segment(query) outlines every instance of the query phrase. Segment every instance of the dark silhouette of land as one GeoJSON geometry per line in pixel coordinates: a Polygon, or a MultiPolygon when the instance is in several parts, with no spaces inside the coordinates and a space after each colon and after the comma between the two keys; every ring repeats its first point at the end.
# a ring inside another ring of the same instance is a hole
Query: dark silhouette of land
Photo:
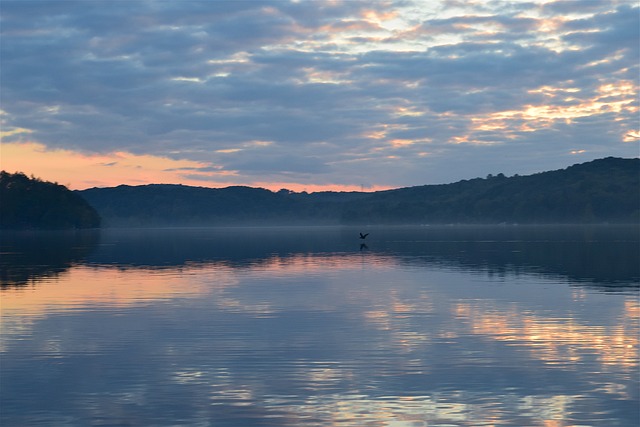
{"type": "Polygon", "coordinates": [[[96,211],[79,193],[71,191],[63,185],[46,181],[20,173],[13,174],[2,171],[0,175],[0,229],[46,229],[95,228],[100,226],[100,217],[96,211]]]}
{"type": "Polygon", "coordinates": [[[240,186],[213,188],[161,184],[96,188],[72,192],[63,186],[18,174],[2,172],[0,194],[0,228],[76,228],[97,227],[101,222],[108,227],[146,227],[242,225],[427,224],[500,224],[640,223],[640,160],[608,157],[559,170],[524,176],[507,177],[501,174],[440,185],[426,185],[374,192],[335,192],[297,193],[285,189],[275,192],[264,189],[240,186]]]}
{"type": "Polygon", "coordinates": [[[287,190],[273,192],[266,189],[236,186],[217,189],[176,185],[121,186],[109,188],[93,188],[79,192],[101,215],[106,226],[189,226],[236,225],[373,224],[448,224],[452,223],[483,224],[518,223],[522,224],[577,223],[637,223],[640,218],[640,159],[626,159],[609,157],[569,167],[565,169],[524,176],[507,177],[502,174],[441,185],[427,185],[375,192],[334,192],[298,193],[287,190]]]}

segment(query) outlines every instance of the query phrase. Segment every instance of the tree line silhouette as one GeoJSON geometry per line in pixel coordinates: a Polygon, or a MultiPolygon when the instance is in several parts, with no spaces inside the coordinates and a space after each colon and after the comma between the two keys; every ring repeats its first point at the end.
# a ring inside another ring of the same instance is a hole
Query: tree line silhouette
{"type": "Polygon", "coordinates": [[[297,193],[285,189],[275,192],[260,188],[238,186],[215,188],[157,184],[137,186],[122,186],[72,191],[63,186],[19,173],[11,174],[3,171],[0,177],[0,228],[88,228],[102,225],[112,227],[251,225],[365,224],[487,224],[639,223],[640,215],[640,159],[627,159],[608,157],[559,170],[524,176],[507,177],[501,174],[440,185],[426,185],[374,192],[335,192],[297,193]]]}
{"type": "Polygon", "coordinates": [[[524,224],[575,223],[637,223],[640,218],[640,159],[626,159],[609,157],[555,171],[545,172],[532,175],[507,177],[501,174],[440,185],[429,185],[374,192],[335,192],[297,193],[285,189],[275,192],[264,189],[238,186],[217,189],[176,185],[121,186],[109,188],[94,188],[79,192],[100,212],[107,226],[236,225],[276,224],[280,225],[307,224],[448,224],[452,223],[483,224],[518,223],[524,224]]]}
{"type": "Polygon", "coordinates": [[[56,183],[45,181],[35,177],[29,177],[22,173],[9,173],[5,171],[0,171],[0,229],[50,229],[91,228],[100,227],[100,217],[97,212],[79,193],[71,191],[66,187],[56,183]]]}

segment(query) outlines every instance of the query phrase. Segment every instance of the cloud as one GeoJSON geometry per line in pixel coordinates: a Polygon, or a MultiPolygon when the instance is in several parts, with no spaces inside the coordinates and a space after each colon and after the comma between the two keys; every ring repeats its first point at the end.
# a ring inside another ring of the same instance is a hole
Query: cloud
{"type": "MultiPolygon", "coordinates": [[[[250,183],[258,179],[312,184],[402,186],[451,181],[508,170],[521,173],[532,168],[527,159],[538,158],[534,171],[566,166],[576,159],[568,153],[583,150],[585,160],[606,155],[637,156],[637,142],[630,142],[629,133],[639,128],[637,95],[639,7],[627,2],[592,2],[577,9],[574,2],[414,2],[410,1],[254,2],[77,2],[63,1],[28,2],[7,0],[1,3],[2,104],[3,142],[36,141],[44,145],[89,154],[121,152],[203,162],[236,183],[250,183]],[[270,141],[269,146],[251,147],[253,141],[270,141]]],[[[211,180],[202,168],[201,179],[211,180]]]]}

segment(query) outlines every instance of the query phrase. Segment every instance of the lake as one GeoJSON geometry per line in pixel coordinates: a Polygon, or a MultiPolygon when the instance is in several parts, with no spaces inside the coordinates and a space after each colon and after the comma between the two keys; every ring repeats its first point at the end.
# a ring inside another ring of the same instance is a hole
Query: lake
{"type": "Polygon", "coordinates": [[[231,228],[2,233],[1,279],[0,418],[2,426],[387,426],[391,427],[476,426],[639,426],[640,244],[638,227],[608,226],[584,227],[348,227],[231,228]],[[359,231],[371,233],[364,241],[358,238],[359,231]]]}

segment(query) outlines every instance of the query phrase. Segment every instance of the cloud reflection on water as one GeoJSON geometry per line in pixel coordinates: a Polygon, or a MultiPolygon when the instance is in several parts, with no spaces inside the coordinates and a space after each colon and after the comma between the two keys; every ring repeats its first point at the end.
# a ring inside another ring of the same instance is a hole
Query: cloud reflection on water
{"type": "MultiPolygon", "coordinates": [[[[508,307],[497,307],[490,303],[484,302],[468,303],[453,304],[453,313],[456,318],[468,325],[471,333],[504,342],[514,346],[528,348],[531,356],[549,365],[568,365],[579,364],[584,359],[595,356],[600,364],[600,370],[606,370],[609,365],[624,369],[629,377],[637,370],[638,364],[637,356],[640,331],[640,326],[635,318],[623,309],[613,325],[592,325],[582,324],[571,317],[555,318],[525,311],[516,306],[508,307]]],[[[624,300],[625,309],[638,304],[632,300],[624,300]]]]}
{"type": "MultiPolygon", "coordinates": [[[[29,286],[11,286],[2,290],[3,345],[3,382],[17,391],[3,400],[3,419],[29,425],[61,424],[65,417],[79,422],[169,425],[168,419],[186,424],[314,426],[520,426],[629,425],[637,420],[638,327],[640,307],[633,286],[618,293],[603,293],[588,287],[578,287],[569,279],[506,270],[498,277],[483,270],[464,270],[439,262],[426,262],[434,252],[394,252],[396,243],[371,242],[372,251],[364,253],[330,242],[331,251],[287,250],[274,244],[268,256],[217,257],[222,248],[208,252],[200,247],[190,262],[136,263],[135,255],[100,251],[123,246],[104,246],[58,275],[35,278],[29,286]],[[116,255],[129,262],[114,262],[116,255]]],[[[181,257],[182,243],[168,242],[162,249],[181,257]]],[[[146,242],[138,247],[155,248],[144,235],[146,242]]],[[[310,241],[303,239],[297,243],[303,247],[310,241]]]]}

